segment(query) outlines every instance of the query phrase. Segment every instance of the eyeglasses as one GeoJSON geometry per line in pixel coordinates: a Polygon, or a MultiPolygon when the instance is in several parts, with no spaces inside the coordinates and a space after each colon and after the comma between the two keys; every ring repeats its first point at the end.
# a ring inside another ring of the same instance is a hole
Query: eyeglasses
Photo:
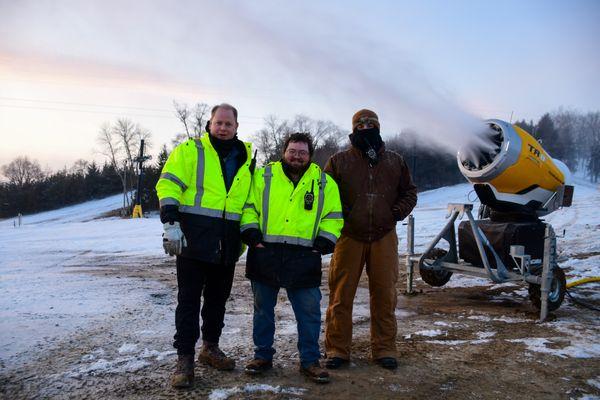
{"type": "Polygon", "coordinates": [[[298,151],[294,149],[289,149],[285,151],[291,156],[296,156],[305,157],[309,156],[309,152],[304,150],[300,150],[298,151]]]}

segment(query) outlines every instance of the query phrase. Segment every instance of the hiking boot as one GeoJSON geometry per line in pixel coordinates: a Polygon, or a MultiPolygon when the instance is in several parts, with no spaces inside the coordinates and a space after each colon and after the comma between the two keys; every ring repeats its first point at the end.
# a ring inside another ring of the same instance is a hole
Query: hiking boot
{"type": "Polygon", "coordinates": [[[397,368],[398,364],[396,358],[390,357],[381,357],[383,358],[376,359],[375,362],[380,366],[383,368],[392,370],[397,368]]]}
{"type": "Polygon", "coordinates": [[[324,369],[320,365],[318,361],[313,364],[307,367],[300,366],[300,372],[309,378],[313,381],[317,383],[329,383],[330,381],[329,373],[324,369]]]}
{"type": "Polygon", "coordinates": [[[259,375],[271,369],[272,367],[272,360],[270,360],[255,358],[247,364],[245,368],[245,372],[250,375],[259,375]]]}
{"type": "Polygon", "coordinates": [[[191,388],[193,384],[194,380],[194,355],[179,355],[175,370],[171,378],[171,386],[178,389],[191,388]]]}
{"type": "Polygon", "coordinates": [[[338,357],[330,357],[332,358],[327,358],[325,361],[325,367],[328,369],[338,369],[345,365],[349,364],[349,360],[338,357]]]}
{"type": "Polygon", "coordinates": [[[235,360],[226,356],[224,352],[219,348],[217,344],[212,344],[208,345],[204,344],[200,353],[198,357],[198,361],[206,365],[208,365],[218,370],[223,371],[229,371],[235,369],[235,360]]]}

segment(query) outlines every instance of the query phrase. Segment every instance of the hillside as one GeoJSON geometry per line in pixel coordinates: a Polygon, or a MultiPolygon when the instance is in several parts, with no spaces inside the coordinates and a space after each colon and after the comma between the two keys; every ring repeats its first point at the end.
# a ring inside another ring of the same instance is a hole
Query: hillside
{"type": "MultiPolygon", "coordinates": [[[[23,225],[15,228],[11,219],[0,222],[0,263],[2,295],[0,304],[0,393],[9,398],[85,396],[117,398],[177,397],[166,383],[176,356],[171,346],[176,290],[173,259],[164,255],[160,244],[162,228],[157,216],[135,220],[99,217],[120,205],[120,195],[59,210],[23,217],[23,225]]],[[[243,259],[236,275],[221,346],[238,359],[238,367],[232,374],[219,374],[198,366],[195,394],[215,399],[244,398],[250,393],[257,398],[312,398],[337,394],[349,398],[365,398],[360,394],[368,390],[372,398],[404,397],[417,398],[428,396],[498,398],[497,389],[507,397],[519,397],[524,389],[534,397],[573,398],[588,395],[600,395],[600,346],[598,314],[575,306],[568,299],[548,323],[536,324],[537,312],[528,301],[526,286],[513,284],[494,285],[484,279],[456,276],[444,288],[432,288],[417,280],[417,297],[398,296],[400,367],[396,373],[382,370],[369,363],[369,315],[366,279],[361,282],[355,303],[354,326],[355,357],[350,368],[333,374],[333,384],[317,388],[300,377],[296,370],[295,325],[290,307],[283,293],[278,308],[277,352],[274,373],[259,381],[245,377],[241,368],[252,354],[251,331],[251,299],[249,285],[243,274],[243,259]],[[533,376],[522,376],[526,370],[533,376]]],[[[568,280],[600,275],[600,190],[582,180],[577,183],[573,207],[556,212],[548,217],[558,234],[567,233],[558,240],[560,265],[566,269],[568,280]]],[[[468,202],[476,197],[468,183],[421,193],[415,211],[417,252],[444,226],[447,202],[468,202]]],[[[576,293],[598,303],[598,285],[589,285],[576,293]]],[[[398,225],[400,255],[405,254],[405,225],[398,225]]],[[[324,312],[328,301],[325,268],[322,308],[324,312]]],[[[405,288],[404,276],[397,286],[400,294],[405,288]]]]}

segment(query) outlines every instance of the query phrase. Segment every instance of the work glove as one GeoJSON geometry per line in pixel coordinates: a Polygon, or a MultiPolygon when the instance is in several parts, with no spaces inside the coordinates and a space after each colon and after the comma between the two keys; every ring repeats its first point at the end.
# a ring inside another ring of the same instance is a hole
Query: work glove
{"type": "Polygon", "coordinates": [[[261,243],[263,239],[262,234],[259,229],[255,228],[250,228],[241,232],[241,241],[250,247],[254,247],[260,243],[261,243]]]}
{"type": "Polygon", "coordinates": [[[163,226],[164,231],[163,236],[163,247],[166,254],[173,255],[180,255],[182,251],[183,247],[187,247],[187,242],[178,222],[173,222],[169,223],[164,223],[163,226]]]}
{"type": "Polygon", "coordinates": [[[336,244],[331,241],[321,236],[317,236],[314,241],[313,248],[313,249],[317,251],[322,255],[326,255],[334,252],[335,245],[336,244]]]}

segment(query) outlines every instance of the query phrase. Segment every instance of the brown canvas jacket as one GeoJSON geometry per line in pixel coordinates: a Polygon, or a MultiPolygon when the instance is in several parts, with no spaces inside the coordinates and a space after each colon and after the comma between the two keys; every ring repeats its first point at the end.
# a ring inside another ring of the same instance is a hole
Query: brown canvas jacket
{"type": "Polygon", "coordinates": [[[397,222],[407,217],[415,206],[417,199],[417,189],[413,183],[407,166],[404,160],[398,153],[382,148],[379,153],[379,162],[374,166],[370,166],[365,155],[354,147],[338,153],[330,158],[323,170],[334,178],[339,188],[344,218],[344,225],[342,233],[356,240],[370,242],[378,240],[390,231],[395,228],[397,222]]]}

